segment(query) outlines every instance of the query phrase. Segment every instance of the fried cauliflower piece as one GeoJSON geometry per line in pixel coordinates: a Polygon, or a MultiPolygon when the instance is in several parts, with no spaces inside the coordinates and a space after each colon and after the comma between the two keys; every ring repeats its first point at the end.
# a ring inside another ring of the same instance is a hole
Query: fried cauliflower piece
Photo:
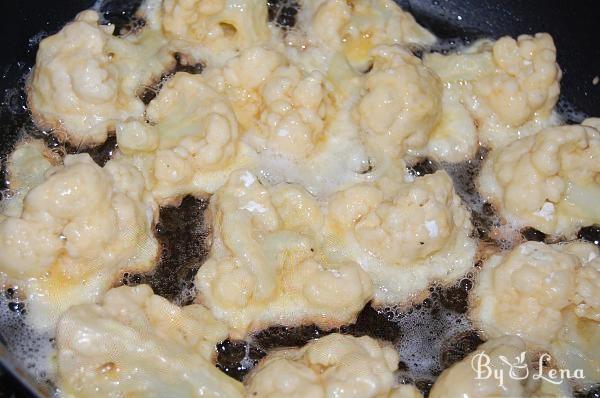
{"type": "Polygon", "coordinates": [[[537,242],[528,242],[520,245],[508,253],[493,256],[484,264],[472,293],[471,319],[483,330],[487,336],[492,338],[507,334],[514,334],[523,338],[531,349],[543,349],[549,352],[560,369],[570,369],[572,375],[575,369],[583,369],[585,380],[579,382],[590,384],[600,382],[600,309],[598,276],[600,276],[600,251],[595,245],[576,241],[571,243],[550,245],[537,242]]]}
{"type": "Polygon", "coordinates": [[[277,69],[263,89],[263,96],[267,109],[262,112],[259,124],[259,131],[261,146],[277,154],[287,155],[293,159],[302,159],[313,153],[324,130],[324,119],[326,114],[324,97],[323,76],[316,71],[304,77],[297,67],[290,66],[277,69]]]}
{"type": "Polygon", "coordinates": [[[100,304],[85,304],[72,307],[59,320],[56,340],[57,344],[58,385],[63,397],[115,397],[132,396],[155,397],[244,397],[242,384],[222,373],[212,362],[216,354],[215,344],[227,337],[227,329],[225,325],[215,320],[207,309],[197,304],[179,307],[154,294],[148,285],[140,285],[135,287],[119,287],[108,291],[100,304]]]}
{"type": "Polygon", "coordinates": [[[419,389],[413,385],[405,384],[401,384],[391,390],[387,398],[423,398],[423,395],[419,389]]]}
{"type": "Polygon", "coordinates": [[[238,56],[228,61],[224,68],[208,68],[204,73],[205,78],[218,91],[229,98],[244,135],[244,139],[258,154],[257,168],[262,175],[268,175],[270,181],[274,184],[284,181],[298,183],[315,195],[327,196],[330,192],[370,178],[362,173],[369,168],[369,153],[361,138],[357,123],[352,118],[350,105],[334,104],[328,78],[318,71],[307,72],[287,59],[280,51],[258,47],[253,47],[244,51],[238,56]]]}
{"type": "Polygon", "coordinates": [[[285,184],[269,187],[263,186],[250,171],[236,171],[221,189],[212,197],[209,211],[213,224],[213,242],[209,257],[199,270],[195,279],[199,302],[205,304],[217,318],[228,324],[234,337],[242,337],[248,332],[274,325],[292,325],[311,323],[328,328],[351,322],[371,297],[372,287],[368,276],[356,263],[349,261],[331,261],[322,253],[319,235],[325,219],[317,201],[300,186],[285,184]]]}
{"type": "Polygon", "coordinates": [[[366,76],[364,84],[365,95],[361,99],[358,105],[358,113],[366,141],[382,151],[388,152],[394,157],[402,156],[407,150],[418,151],[423,149],[427,143],[431,131],[438,121],[441,111],[442,86],[437,76],[424,67],[419,59],[400,47],[381,46],[375,48],[371,54],[373,58],[373,68],[366,76]]]}
{"type": "Polygon", "coordinates": [[[582,126],[564,126],[547,128],[532,136],[521,139],[505,147],[491,152],[483,165],[478,181],[479,192],[498,209],[508,222],[517,226],[531,226],[547,234],[562,235],[570,238],[574,237],[580,227],[600,222],[600,132],[593,127],[582,126]]]}
{"type": "Polygon", "coordinates": [[[298,67],[289,63],[278,52],[260,47],[252,47],[228,62],[223,72],[227,95],[231,100],[244,130],[248,130],[249,139],[258,151],[267,151],[296,160],[305,158],[313,153],[323,133],[327,111],[326,91],[324,77],[320,72],[305,73],[298,67]]]}
{"type": "Polygon", "coordinates": [[[144,104],[136,95],[142,85],[149,83],[174,64],[174,60],[166,47],[166,42],[159,32],[144,30],[140,35],[131,35],[125,38],[111,36],[115,26],[99,26],[99,15],[90,9],[79,14],[75,20],[56,34],[42,40],[37,53],[36,64],[28,84],[28,103],[35,121],[42,129],[53,129],[55,133],[76,145],[96,145],[105,141],[109,132],[114,130],[117,124],[128,119],[143,117],[144,104]]]}
{"type": "Polygon", "coordinates": [[[472,227],[469,215],[454,191],[451,179],[445,171],[439,171],[434,174],[418,178],[411,182],[401,182],[397,177],[382,179],[374,184],[360,184],[334,195],[329,201],[327,231],[328,249],[332,256],[356,261],[370,276],[376,289],[374,296],[375,304],[380,305],[404,303],[413,299],[433,282],[451,283],[464,274],[472,266],[476,247],[475,241],[469,237],[472,227]]]}
{"type": "Polygon", "coordinates": [[[157,206],[145,188],[143,178],[134,167],[112,160],[103,168],[98,167],[87,154],[65,156],[64,165],[51,168],[46,172],[43,182],[31,188],[25,196],[20,214],[8,217],[0,223],[0,272],[4,274],[11,285],[17,285],[24,295],[29,320],[32,325],[41,329],[48,329],[54,325],[59,315],[73,305],[96,301],[108,290],[113,282],[126,270],[149,271],[154,265],[158,250],[158,244],[153,234],[153,228],[157,214],[157,206]]]}
{"type": "Polygon", "coordinates": [[[400,48],[378,47],[376,65],[364,84],[367,90],[359,105],[355,106],[363,83],[359,82],[346,93],[342,93],[347,85],[345,80],[332,84],[331,75],[326,76],[316,70],[308,73],[285,57],[280,51],[253,46],[227,62],[223,69],[211,68],[204,72],[205,77],[215,89],[229,98],[245,135],[244,139],[258,154],[258,170],[274,183],[285,181],[301,184],[310,192],[321,198],[359,182],[374,180],[385,173],[390,167],[399,167],[405,147],[423,148],[431,125],[435,123],[441,90],[437,78],[420,65],[419,60],[400,48]]]}
{"type": "Polygon", "coordinates": [[[599,131],[600,131],[600,118],[595,117],[591,117],[586,119],[581,123],[582,125],[592,127],[599,131]]]}
{"type": "Polygon", "coordinates": [[[460,89],[446,83],[443,90],[441,104],[440,114],[438,122],[430,131],[426,149],[422,152],[434,160],[456,163],[473,158],[476,154],[479,147],[479,139],[476,124],[468,109],[460,100],[460,89]]]}
{"type": "Polygon", "coordinates": [[[6,166],[8,185],[11,193],[0,201],[0,222],[5,216],[19,217],[22,211],[23,200],[25,196],[31,188],[43,182],[46,171],[59,162],[58,155],[49,150],[42,140],[25,140],[18,144],[8,158],[6,166]]]}
{"type": "Polygon", "coordinates": [[[369,67],[371,49],[379,45],[426,46],[433,44],[436,40],[434,35],[418,24],[410,13],[404,12],[395,2],[388,0],[356,0],[352,1],[336,0],[325,0],[323,1],[302,1],[296,25],[297,30],[288,35],[286,39],[295,46],[302,46],[302,52],[310,52],[314,48],[322,52],[322,57],[326,58],[335,53],[341,53],[356,70],[365,71],[369,67]]]}
{"type": "MultiPolygon", "coordinates": [[[[525,343],[518,336],[503,336],[488,341],[478,347],[476,351],[444,371],[436,381],[430,393],[430,398],[449,398],[526,397],[562,397],[566,398],[572,396],[568,382],[560,379],[551,379],[552,381],[535,377],[542,373],[534,369],[530,354],[527,351],[525,343]],[[497,375],[491,375],[494,370],[497,375]]],[[[547,374],[543,377],[549,378],[547,374]]]]}
{"type": "MultiPolygon", "coordinates": [[[[503,37],[495,42],[481,41],[462,52],[445,55],[434,53],[424,56],[424,64],[436,72],[443,81],[448,94],[468,110],[477,128],[479,140],[483,145],[493,148],[504,146],[518,139],[535,133],[549,124],[555,124],[557,120],[553,115],[553,110],[558,98],[560,90],[559,84],[562,74],[556,60],[556,49],[551,36],[545,33],[539,33],[534,36],[522,35],[515,40],[509,37],[503,37]]],[[[458,140],[462,131],[454,128],[449,131],[449,125],[441,125],[442,131],[434,132],[434,137],[458,140]]],[[[454,161],[451,154],[431,148],[432,153],[442,160],[454,161]]],[[[464,149],[464,157],[472,156],[468,149],[472,147],[472,138],[464,149]]],[[[448,107],[443,112],[453,112],[454,108],[448,107]]],[[[463,117],[464,123],[468,124],[467,119],[463,117]]]]}
{"type": "Polygon", "coordinates": [[[259,398],[291,397],[296,398],[308,397],[317,398],[351,397],[370,398],[404,398],[423,397],[414,386],[395,386],[394,371],[398,369],[399,357],[395,349],[387,343],[382,343],[367,336],[359,337],[337,334],[331,334],[317,340],[313,340],[303,347],[296,349],[282,350],[269,355],[250,374],[246,382],[248,395],[259,398]]]}
{"type": "Polygon", "coordinates": [[[240,140],[237,120],[228,100],[208,85],[202,75],[193,75],[183,72],[179,72],[167,82],[155,99],[150,102],[146,111],[149,123],[132,121],[119,125],[117,129],[117,140],[121,153],[142,171],[154,196],[159,203],[166,204],[187,194],[202,195],[215,192],[225,181],[232,171],[251,163],[251,152],[240,140]]]}
{"type": "Polygon", "coordinates": [[[266,41],[271,37],[267,22],[268,12],[266,2],[258,0],[211,0],[205,1],[183,0],[164,0],[162,4],[161,20],[163,29],[168,38],[184,41],[179,45],[181,51],[192,58],[199,60],[203,58],[215,62],[220,63],[244,49],[266,41]]]}
{"type": "Polygon", "coordinates": [[[221,90],[230,100],[243,130],[251,129],[260,117],[261,113],[266,106],[263,94],[263,88],[277,69],[284,66],[290,66],[279,52],[259,46],[254,46],[243,51],[237,56],[229,60],[223,68],[210,68],[205,72],[207,79],[217,90],[221,90]]]}

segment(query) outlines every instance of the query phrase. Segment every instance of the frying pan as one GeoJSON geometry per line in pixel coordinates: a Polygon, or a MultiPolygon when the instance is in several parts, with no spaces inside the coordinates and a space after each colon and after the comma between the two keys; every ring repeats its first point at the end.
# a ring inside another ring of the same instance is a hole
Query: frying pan
{"type": "MultiPolygon", "coordinates": [[[[435,33],[448,46],[484,37],[496,38],[503,35],[515,36],[524,33],[549,32],[554,38],[558,52],[558,61],[563,71],[559,109],[563,114],[567,123],[577,123],[587,116],[600,116],[600,85],[593,85],[594,78],[600,74],[600,55],[597,23],[600,19],[600,8],[596,0],[501,0],[493,1],[467,0],[396,0],[404,9],[411,12],[420,23],[435,33]]],[[[0,5],[0,14],[3,18],[0,28],[0,49],[2,56],[0,63],[0,160],[9,153],[20,136],[22,129],[31,129],[32,125],[26,108],[23,87],[23,76],[33,64],[40,39],[57,31],[80,11],[95,5],[93,0],[55,0],[51,2],[40,0],[3,0],[0,5]]],[[[0,397],[44,397],[44,388],[28,377],[4,346],[4,338],[0,335],[0,397]]],[[[356,325],[345,328],[345,332],[383,338],[399,335],[412,327],[410,323],[401,327],[389,322],[385,317],[368,307],[360,315],[356,325]]],[[[302,327],[292,331],[275,329],[262,334],[263,347],[302,344],[306,339],[319,336],[323,332],[311,327],[302,327]]],[[[99,7],[111,23],[122,24],[133,13],[140,0],[105,0],[99,7]]],[[[258,358],[263,355],[259,348],[241,345],[237,342],[226,341],[218,347],[222,362],[218,365],[234,377],[243,374],[228,361],[242,350],[258,358]]],[[[477,338],[467,333],[461,338],[471,340],[470,346],[476,346],[477,338]]],[[[600,397],[597,389],[586,395],[600,397]]]]}

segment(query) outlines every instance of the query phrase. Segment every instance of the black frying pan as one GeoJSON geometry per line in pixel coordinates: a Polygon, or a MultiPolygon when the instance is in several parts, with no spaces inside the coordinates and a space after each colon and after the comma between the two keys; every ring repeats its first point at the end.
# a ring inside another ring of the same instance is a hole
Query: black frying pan
{"type": "MultiPolygon", "coordinates": [[[[600,49],[598,43],[598,23],[600,19],[600,9],[598,0],[500,0],[494,1],[462,0],[396,0],[404,9],[410,11],[420,23],[448,42],[471,40],[483,37],[515,36],[524,33],[549,32],[554,38],[558,51],[558,60],[564,74],[561,86],[560,110],[567,111],[567,123],[578,123],[586,116],[600,116],[600,85],[592,85],[593,78],[600,75],[600,49]]],[[[3,0],[0,4],[0,15],[4,16],[0,28],[0,47],[3,55],[0,66],[0,159],[10,152],[19,136],[19,129],[32,125],[26,109],[22,77],[34,63],[40,31],[45,36],[53,33],[74,17],[76,13],[93,5],[94,0],[55,0],[51,2],[40,0],[3,0]]],[[[346,331],[355,334],[368,334],[378,338],[402,333],[373,310],[368,309],[361,313],[358,323],[346,331]]],[[[5,368],[0,364],[0,397],[35,397],[23,384],[23,377],[13,377],[14,369],[9,364],[5,368]]],[[[124,0],[105,0],[101,8],[108,20],[118,25],[125,23],[140,1],[124,0]]],[[[263,337],[266,345],[274,346],[300,342],[320,334],[318,330],[308,327],[290,333],[279,331],[277,335],[263,337]]],[[[219,347],[223,354],[220,366],[234,376],[240,376],[229,362],[244,347],[235,342],[227,342],[219,347]]],[[[587,394],[600,398],[600,391],[587,394]]],[[[467,342],[474,337],[466,335],[467,342]]],[[[262,355],[257,348],[256,356],[262,355]]]]}

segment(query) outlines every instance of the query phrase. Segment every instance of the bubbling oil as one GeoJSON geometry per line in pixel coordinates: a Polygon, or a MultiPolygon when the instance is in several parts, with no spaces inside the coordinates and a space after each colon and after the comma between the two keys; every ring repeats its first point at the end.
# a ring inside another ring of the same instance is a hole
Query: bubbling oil
{"type": "Polygon", "coordinates": [[[399,352],[401,362],[397,373],[398,381],[402,383],[414,383],[426,392],[441,371],[474,350],[482,341],[467,318],[468,292],[473,286],[473,273],[469,273],[454,285],[445,287],[436,285],[430,287],[430,295],[422,302],[407,309],[406,306],[393,306],[375,309],[370,303],[361,311],[355,323],[330,330],[323,330],[314,325],[307,325],[292,327],[275,326],[253,334],[245,341],[235,341],[227,340],[218,345],[217,366],[227,374],[241,381],[264,356],[275,349],[294,347],[301,347],[311,340],[319,338],[331,333],[349,334],[357,337],[367,336],[392,343],[399,352]]]}
{"type": "Polygon", "coordinates": [[[301,6],[297,0],[267,0],[268,14],[269,21],[284,29],[288,30],[294,28],[296,21],[296,17],[301,6]]]}
{"type": "Polygon", "coordinates": [[[24,320],[26,313],[26,304],[9,293],[0,294],[0,340],[8,349],[15,361],[18,369],[26,371],[35,382],[42,387],[52,391],[54,387],[52,382],[55,378],[56,371],[55,366],[55,347],[53,334],[49,332],[42,333],[29,327],[24,320]]]}
{"type": "Polygon", "coordinates": [[[209,230],[208,226],[204,221],[204,213],[208,205],[208,201],[190,196],[186,196],[178,207],[164,207],[160,209],[159,222],[156,227],[156,235],[161,247],[161,252],[157,266],[153,271],[145,274],[125,273],[119,283],[127,285],[149,284],[155,293],[179,305],[186,305],[192,303],[196,295],[196,291],[193,280],[198,269],[208,254],[208,242],[209,230]]]}

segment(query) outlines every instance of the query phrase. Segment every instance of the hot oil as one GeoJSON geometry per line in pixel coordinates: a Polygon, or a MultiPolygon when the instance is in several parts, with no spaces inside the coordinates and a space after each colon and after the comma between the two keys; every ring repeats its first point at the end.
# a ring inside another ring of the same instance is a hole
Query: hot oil
{"type": "MultiPolygon", "coordinates": [[[[17,287],[13,286],[7,286],[5,291],[0,291],[0,341],[8,350],[15,360],[17,367],[27,372],[42,386],[50,386],[50,380],[54,373],[52,362],[54,352],[52,336],[47,333],[39,333],[27,326],[23,319],[27,311],[26,303],[24,303],[17,287]]],[[[12,194],[6,170],[6,160],[17,142],[23,139],[31,137],[32,133],[41,133],[33,124],[27,106],[27,97],[25,91],[25,82],[31,70],[30,65],[20,62],[6,68],[1,75],[4,80],[15,82],[14,86],[6,89],[1,93],[0,116],[0,201],[12,194]]],[[[39,41],[47,33],[41,32],[29,40],[29,50],[33,51],[39,41]]]]}
{"type": "Polygon", "coordinates": [[[296,19],[300,6],[297,0],[267,0],[268,14],[269,21],[274,22],[278,26],[286,30],[294,27],[296,23],[296,19]]]}
{"type": "Polygon", "coordinates": [[[251,342],[238,340],[234,341],[227,339],[217,345],[217,367],[226,374],[240,381],[257,365],[259,361],[267,355],[267,352],[263,350],[251,342]]]}
{"type": "Polygon", "coordinates": [[[12,287],[0,295],[0,340],[8,349],[20,368],[26,371],[38,383],[49,390],[53,389],[52,381],[55,374],[54,360],[55,352],[54,339],[52,333],[48,332],[41,333],[31,328],[25,323],[23,318],[26,314],[26,304],[17,297],[16,289],[12,287]]]}
{"type": "Polygon", "coordinates": [[[159,79],[154,83],[142,88],[138,93],[138,96],[146,106],[158,95],[158,94],[164,85],[178,72],[183,72],[191,74],[200,74],[206,66],[201,63],[193,64],[187,63],[185,59],[178,53],[174,53],[175,65],[170,71],[163,73],[159,79]]]}
{"type": "Polygon", "coordinates": [[[481,341],[472,327],[467,317],[468,297],[468,292],[472,285],[471,279],[465,278],[453,286],[446,288],[435,286],[430,287],[431,295],[421,303],[406,311],[393,308],[386,309],[389,317],[403,332],[401,337],[395,344],[402,362],[399,374],[401,382],[413,382],[425,393],[438,375],[446,368],[462,358],[455,353],[460,352],[465,355],[474,350],[481,341]],[[473,336],[470,345],[465,345],[463,336],[473,336]],[[457,342],[464,343],[457,347],[457,342]]]}
{"type": "Polygon", "coordinates": [[[588,116],[583,113],[579,111],[571,104],[562,97],[561,97],[558,102],[556,106],[556,111],[558,114],[562,123],[570,125],[574,124],[578,124],[582,122],[588,116]]]}
{"type": "Polygon", "coordinates": [[[195,288],[193,282],[196,273],[202,263],[207,256],[209,228],[204,221],[204,212],[208,205],[208,201],[190,196],[186,196],[178,207],[164,207],[160,209],[159,222],[156,227],[156,234],[161,247],[161,253],[157,266],[152,272],[145,274],[132,274],[126,273],[120,283],[127,285],[147,284],[151,286],[156,294],[160,295],[179,305],[188,305],[195,299],[195,288]]]}
{"type": "Polygon", "coordinates": [[[135,13],[141,4],[143,0],[97,0],[92,9],[96,10],[102,17],[101,23],[106,24],[110,24],[115,26],[114,35],[120,35],[132,29],[138,28],[144,25],[135,17],[135,13]]]}
{"type": "Polygon", "coordinates": [[[473,286],[472,277],[470,273],[454,285],[449,287],[435,286],[430,287],[430,296],[419,304],[407,309],[403,307],[390,307],[375,309],[369,304],[359,314],[355,323],[327,331],[312,325],[293,327],[272,327],[253,334],[245,341],[226,341],[218,345],[217,366],[231,376],[241,381],[267,353],[280,348],[301,347],[311,340],[322,337],[330,333],[341,333],[356,336],[368,336],[391,343],[396,347],[400,355],[398,381],[405,383],[416,383],[425,393],[441,371],[461,359],[474,350],[482,341],[467,319],[468,292],[473,286]]]}

